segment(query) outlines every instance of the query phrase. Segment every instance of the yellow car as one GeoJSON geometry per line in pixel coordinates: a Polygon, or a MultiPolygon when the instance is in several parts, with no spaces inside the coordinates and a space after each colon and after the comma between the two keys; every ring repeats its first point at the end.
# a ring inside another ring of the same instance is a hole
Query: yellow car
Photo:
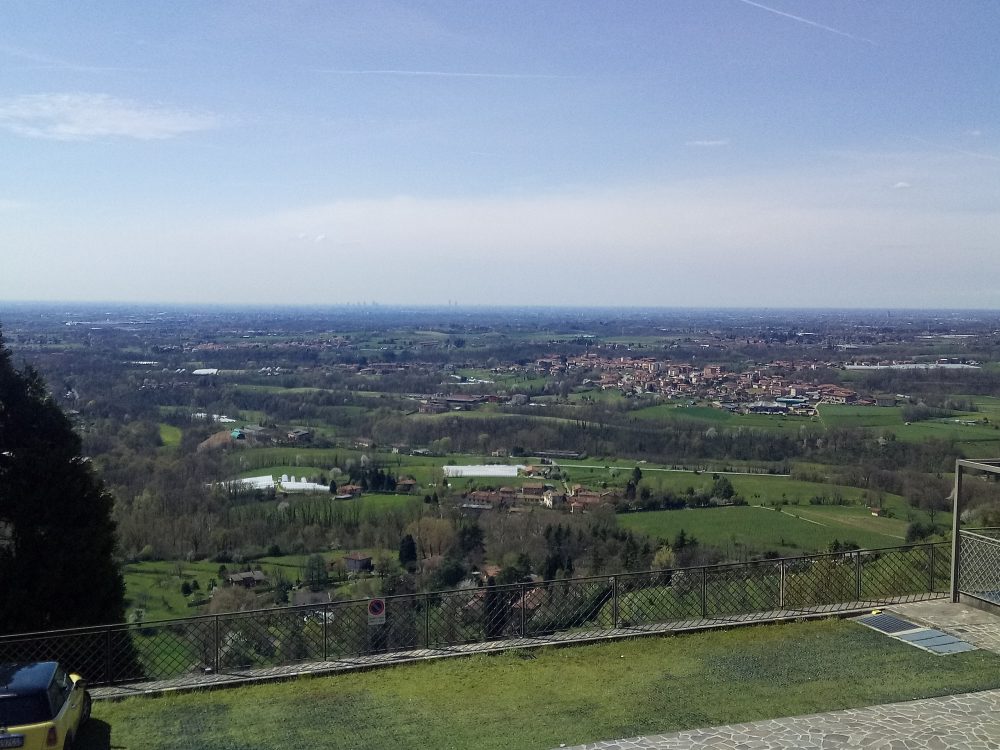
{"type": "Polygon", "coordinates": [[[79,675],[69,674],[56,662],[0,664],[0,749],[15,748],[26,750],[71,749],[79,727],[89,719],[91,710],[91,698],[86,689],[86,682],[79,675]]]}

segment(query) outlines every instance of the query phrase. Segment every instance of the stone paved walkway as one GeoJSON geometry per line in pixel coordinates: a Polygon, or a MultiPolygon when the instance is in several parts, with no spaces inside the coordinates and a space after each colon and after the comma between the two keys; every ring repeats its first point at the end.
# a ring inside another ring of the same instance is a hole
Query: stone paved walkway
{"type": "Polygon", "coordinates": [[[941,599],[930,601],[891,605],[891,611],[906,619],[949,633],[982,649],[989,650],[1000,654],[1000,618],[996,615],[966,604],[952,604],[950,600],[941,599]]]}
{"type": "Polygon", "coordinates": [[[811,715],[602,742],[578,746],[572,750],[832,750],[842,748],[865,748],[869,750],[997,750],[1000,746],[1000,689],[945,697],[811,715]]]}

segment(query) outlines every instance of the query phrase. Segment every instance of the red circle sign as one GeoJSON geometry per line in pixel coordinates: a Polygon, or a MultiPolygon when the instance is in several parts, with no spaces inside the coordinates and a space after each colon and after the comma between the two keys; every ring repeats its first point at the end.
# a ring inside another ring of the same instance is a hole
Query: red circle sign
{"type": "Polygon", "coordinates": [[[383,599],[371,599],[368,604],[368,614],[373,617],[381,616],[385,611],[385,603],[383,599]]]}

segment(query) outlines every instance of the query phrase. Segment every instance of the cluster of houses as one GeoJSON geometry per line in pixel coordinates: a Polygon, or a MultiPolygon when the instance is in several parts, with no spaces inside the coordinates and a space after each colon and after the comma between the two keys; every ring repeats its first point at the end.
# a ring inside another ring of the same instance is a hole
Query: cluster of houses
{"type": "Polygon", "coordinates": [[[621,496],[614,491],[596,491],[577,484],[571,486],[567,492],[558,492],[554,485],[534,482],[526,482],[519,488],[504,486],[497,489],[481,489],[468,492],[463,496],[461,506],[464,510],[488,510],[505,509],[516,512],[521,507],[536,505],[552,509],[563,509],[569,512],[582,512],[607,504],[615,504],[621,500],[621,496]]]}
{"type": "MultiPolygon", "coordinates": [[[[226,584],[251,589],[268,586],[270,581],[261,569],[252,569],[251,570],[228,573],[225,578],[226,584]]],[[[344,567],[348,573],[368,573],[374,570],[373,561],[371,555],[355,551],[342,556],[344,567]]],[[[327,568],[332,569],[335,564],[329,563],[327,568]]]]}
{"type": "MultiPolygon", "coordinates": [[[[855,391],[836,384],[809,383],[783,373],[839,367],[838,363],[797,363],[778,361],[744,372],[730,372],[721,364],[696,365],[672,362],[651,357],[613,357],[592,352],[577,356],[549,356],[536,359],[532,366],[537,373],[555,378],[574,370],[599,373],[598,377],[582,381],[602,390],[618,390],[627,395],[654,393],[673,398],[705,399],[722,408],[730,408],[734,405],[746,413],[787,413],[811,415],[817,403],[872,405],[890,405],[885,396],[864,398],[855,391]]],[[[521,394],[509,396],[460,394],[418,396],[418,412],[432,414],[471,409],[486,403],[509,403],[513,405],[528,401],[528,397],[521,394]]]]}
{"type": "Polygon", "coordinates": [[[892,405],[896,402],[884,396],[863,398],[854,390],[835,384],[818,384],[805,382],[792,376],[774,373],[794,372],[798,369],[814,370],[818,367],[838,367],[835,363],[810,363],[798,366],[790,362],[773,362],[764,367],[738,373],[729,371],[720,364],[694,365],[660,360],[650,357],[609,357],[590,353],[573,357],[548,357],[537,360],[535,364],[539,371],[551,375],[557,375],[576,369],[600,372],[598,379],[586,381],[603,390],[619,390],[626,394],[656,393],[671,397],[705,399],[713,402],[721,408],[759,413],[793,413],[811,415],[817,403],[873,405],[892,405]]]}

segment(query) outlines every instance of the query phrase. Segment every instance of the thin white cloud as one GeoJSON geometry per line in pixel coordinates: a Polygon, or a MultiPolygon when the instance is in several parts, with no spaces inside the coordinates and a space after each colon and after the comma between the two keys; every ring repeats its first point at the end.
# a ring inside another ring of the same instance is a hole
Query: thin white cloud
{"type": "Polygon", "coordinates": [[[967,131],[966,131],[965,135],[972,137],[976,137],[977,138],[982,136],[982,131],[978,129],[972,129],[967,131]]]}
{"type": "Polygon", "coordinates": [[[698,147],[718,147],[727,146],[731,143],[729,139],[702,139],[700,140],[693,140],[685,142],[685,146],[698,147]]]}
{"type": "Polygon", "coordinates": [[[210,114],[199,113],[119,99],[106,94],[64,93],[47,93],[0,99],[0,127],[20,136],[65,141],[84,141],[112,137],[151,140],[171,138],[182,134],[216,128],[220,123],[219,118],[210,114]]]}
{"type": "Polygon", "coordinates": [[[0,198],[0,212],[6,212],[21,211],[30,207],[30,204],[23,201],[0,198]]]}
{"type": "Polygon", "coordinates": [[[990,161],[1000,161],[1000,156],[993,154],[963,149],[944,144],[935,143],[915,136],[913,140],[923,144],[937,149],[941,149],[979,159],[990,161]]]}
{"type": "Polygon", "coordinates": [[[474,72],[390,69],[318,69],[314,72],[321,73],[350,76],[393,76],[416,77],[463,78],[518,79],[558,79],[568,77],[563,75],[545,74],[515,73],[493,72],[474,72]]]}
{"type": "Polygon", "coordinates": [[[873,40],[846,32],[824,24],[795,15],[749,0],[738,0],[738,2],[808,25],[817,28],[848,38],[875,46],[877,45],[873,40]]]}
{"type": "Polygon", "coordinates": [[[29,65],[13,66],[5,66],[7,70],[61,70],[80,73],[127,72],[147,72],[148,68],[85,65],[54,56],[35,52],[18,47],[0,44],[0,54],[29,63],[29,65]]]}
{"type": "Polygon", "coordinates": [[[893,189],[908,189],[912,187],[911,183],[904,181],[900,181],[893,184],[893,189]]]}

